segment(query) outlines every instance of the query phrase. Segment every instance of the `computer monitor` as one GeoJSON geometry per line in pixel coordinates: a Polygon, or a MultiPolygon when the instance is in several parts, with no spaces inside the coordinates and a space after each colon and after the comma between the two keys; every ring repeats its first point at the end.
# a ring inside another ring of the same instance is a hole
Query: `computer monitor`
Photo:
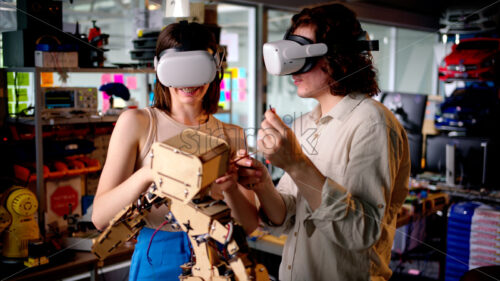
{"type": "Polygon", "coordinates": [[[421,133],[424,119],[427,101],[427,95],[423,94],[414,94],[391,92],[384,92],[381,97],[381,101],[387,108],[391,110],[407,131],[407,132],[419,134],[421,133]]]}
{"type": "Polygon", "coordinates": [[[498,189],[498,182],[493,179],[495,171],[498,171],[499,164],[495,161],[498,151],[494,142],[490,138],[470,137],[451,137],[444,135],[428,135],[426,139],[425,170],[439,173],[445,176],[446,170],[446,145],[451,144],[455,146],[455,175],[457,179],[456,183],[472,189],[484,187],[490,187],[494,189],[498,189]]]}
{"type": "Polygon", "coordinates": [[[391,92],[384,92],[380,100],[387,108],[391,110],[403,126],[407,132],[410,147],[411,169],[411,174],[414,176],[421,172],[422,148],[423,143],[422,130],[427,101],[427,95],[421,94],[414,94],[391,92]]]}
{"type": "Polygon", "coordinates": [[[414,176],[422,172],[422,166],[421,168],[423,154],[422,150],[423,138],[422,134],[419,134],[407,133],[410,151],[411,167],[411,175],[414,176]]]}

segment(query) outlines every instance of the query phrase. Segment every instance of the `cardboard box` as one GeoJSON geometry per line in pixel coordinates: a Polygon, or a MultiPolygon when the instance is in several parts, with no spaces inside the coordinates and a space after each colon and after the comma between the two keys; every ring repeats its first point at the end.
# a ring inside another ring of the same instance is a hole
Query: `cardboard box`
{"type": "Polygon", "coordinates": [[[55,68],[62,67],[78,67],[78,52],[51,52],[35,51],[35,66],[40,67],[51,67],[55,68]]]}

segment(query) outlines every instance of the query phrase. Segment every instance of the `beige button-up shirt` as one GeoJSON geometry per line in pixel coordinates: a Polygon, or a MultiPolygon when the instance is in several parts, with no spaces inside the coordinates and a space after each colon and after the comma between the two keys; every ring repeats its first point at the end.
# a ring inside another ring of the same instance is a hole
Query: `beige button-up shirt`
{"type": "MultiPolygon", "coordinates": [[[[281,281],[295,280],[299,281],[336,280],[340,281],[355,280],[387,280],[391,275],[391,271],[388,267],[396,225],[398,211],[407,195],[410,170],[409,148],[406,133],[394,115],[380,103],[363,94],[352,94],[345,97],[325,115],[321,116],[319,105],[312,111],[296,119],[292,127],[305,153],[327,179],[322,188],[322,200],[320,205],[315,211],[311,210],[307,202],[289,175],[285,173],[277,187],[287,207],[287,217],[282,226],[270,227],[273,234],[288,234],[282,257],[279,275],[281,281]]],[[[309,192],[318,192],[311,188],[309,192]]]]}

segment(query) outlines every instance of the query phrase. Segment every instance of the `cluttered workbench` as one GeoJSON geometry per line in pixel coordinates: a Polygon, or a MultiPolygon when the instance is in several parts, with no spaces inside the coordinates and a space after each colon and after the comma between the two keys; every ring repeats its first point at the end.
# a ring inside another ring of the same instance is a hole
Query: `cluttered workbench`
{"type": "MultiPolygon", "coordinates": [[[[13,270],[1,274],[2,280],[35,280],[58,279],[67,278],[73,276],[80,276],[92,280],[96,280],[97,276],[110,269],[117,266],[127,267],[133,251],[133,244],[129,242],[126,246],[119,248],[101,263],[91,252],[67,250],[68,253],[60,253],[65,256],[63,263],[52,263],[45,265],[27,269],[13,270]]],[[[403,208],[399,211],[397,222],[397,228],[399,228],[420,220],[438,212],[445,212],[450,203],[450,193],[446,190],[432,190],[416,184],[414,182],[403,208]]],[[[252,233],[247,239],[250,247],[258,253],[263,253],[274,258],[273,261],[279,265],[280,256],[287,237],[284,235],[277,237],[271,235],[264,229],[259,229],[252,233]]],[[[274,269],[266,263],[271,273],[274,269]]],[[[258,255],[259,259],[263,255],[258,255]]]]}
{"type": "MultiPolygon", "coordinates": [[[[447,193],[420,188],[410,189],[410,194],[406,200],[398,215],[396,227],[398,228],[426,217],[439,211],[443,211],[447,206],[449,202],[449,196],[447,193]]],[[[279,237],[271,235],[264,230],[257,230],[250,235],[249,244],[254,249],[276,255],[281,255],[283,247],[286,241],[286,234],[279,237]]]]}
{"type": "Polygon", "coordinates": [[[19,268],[3,269],[0,275],[2,280],[57,280],[73,276],[80,275],[84,278],[89,276],[91,281],[97,280],[98,271],[124,263],[127,265],[132,255],[134,248],[132,244],[126,244],[108,257],[104,262],[100,262],[95,255],[89,252],[82,251],[68,250],[64,251],[67,253],[56,253],[55,255],[61,254],[63,258],[60,263],[48,263],[48,264],[32,268],[22,267],[24,268],[19,268]]]}

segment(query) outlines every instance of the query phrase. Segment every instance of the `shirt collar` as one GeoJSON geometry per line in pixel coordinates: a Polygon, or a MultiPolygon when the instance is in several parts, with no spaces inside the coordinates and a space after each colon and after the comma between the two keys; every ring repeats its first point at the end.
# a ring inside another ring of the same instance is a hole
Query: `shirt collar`
{"type": "Polygon", "coordinates": [[[321,116],[321,107],[319,103],[314,107],[314,108],[308,115],[310,119],[316,123],[318,122],[321,116]]]}
{"type": "Polygon", "coordinates": [[[310,118],[316,122],[316,123],[321,122],[326,122],[332,119],[336,119],[342,122],[350,112],[365,99],[369,97],[367,94],[356,93],[352,93],[343,97],[338,104],[337,104],[328,112],[323,116],[321,116],[321,108],[319,104],[310,112],[310,118]]]}

